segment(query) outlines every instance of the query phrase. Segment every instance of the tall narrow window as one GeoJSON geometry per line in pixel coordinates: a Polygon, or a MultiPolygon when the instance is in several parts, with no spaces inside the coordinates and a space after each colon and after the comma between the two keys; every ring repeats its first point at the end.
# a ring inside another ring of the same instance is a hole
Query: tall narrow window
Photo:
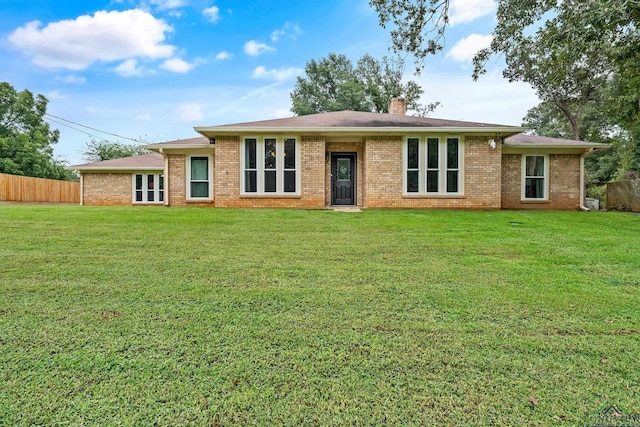
{"type": "Polygon", "coordinates": [[[209,158],[205,156],[203,157],[194,157],[196,156],[190,158],[190,183],[189,190],[190,188],[189,198],[209,198],[210,196],[209,158]]]}
{"type": "Polygon", "coordinates": [[[141,174],[136,174],[135,177],[135,201],[138,202],[142,202],[144,201],[143,197],[144,193],[143,186],[143,175],[141,174]]]}
{"type": "Polygon", "coordinates": [[[407,164],[406,177],[407,193],[419,192],[419,177],[420,173],[419,166],[419,147],[420,143],[418,138],[409,138],[407,141],[407,164]]]}
{"type": "Polygon", "coordinates": [[[151,174],[133,174],[133,196],[132,201],[135,203],[156,203],[164,201],[164,190],[163,175],[150,173],[151,174]]]}
{"type": "Polygon", "coordinates": [[[276,192],[276,174],[277,170],[276,139],[265,139],[264,144],[264,192],[268,193],[272,193],[276,192]]]}
{"type": "Polygon", "coordinates": [[[439,138],[427,138],[427,159],[426,182],[426,191],[429,193],[437,193],[439,190],[439,138]]]}
{"type": "Polygon", "coordinates": [[[415,193],[420,195],[431,196],[447,195],[452,196],[462,195],[464,191],[463,172],[463,159],[464,147],[459,137],[425,136],[421,137],[410,137],[405,140],[405,157],[404,161],[405,185],[404,193],[408,195],[415,193]]]}
{"type": "Polygon", "coordinates": [[[244,191],[248,193],[253,193],[257,192],[257,139],[245,139],[245,156],[244,175],[245,173],[244,182],[245,186],[244,191]]]}
{"type": "Polygon", "coordinates": [[[446,193],[459,193],[459,149],[458,138],[447,138],[447,148],[446,171],[446,193]]]}
{"type": "Polygon", "coordinates": [[[533,156],[525,156],[524,165],[524,199],[546,199],[546,164],[544,155],[537,155],[533,156]]]}
{"type": "Polygon", "coordinates": [[[241,174],[241,186],[243,194],[273,195],[298,192],[299,172],[298,161],[299,149],[296,138],[278,138],[268,137],[266,138],[245,138],[241,145],[241,160],[243,167],[241,174]]]}
{"type": "Polygon", "coordinates": [[[284,193],[296,193],[296,140],[292,138],[286,138],[284,141],[284,193]]]}

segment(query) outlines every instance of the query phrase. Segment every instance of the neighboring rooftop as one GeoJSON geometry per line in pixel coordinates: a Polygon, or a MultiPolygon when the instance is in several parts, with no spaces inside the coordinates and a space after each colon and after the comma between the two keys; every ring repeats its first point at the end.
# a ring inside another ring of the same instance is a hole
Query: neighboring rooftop
{"type": "Polygon", "coordinates": [[[511,136],[505,139],[504,144],[508,146],[537,147],[543,148],[556,147],[594,148],[605,148],[609,146],[608,144],[596,143],[584,141],[567,139],[546,137],[534,135],[520,134],[511,136]]]}
{"type": "Polygon", "coordinates": [[[87,170],[162,170],[164,167],[164,159],[162,154],[154,153],[128,157],[103,161],[70,166],[65,169],[84,171],[87,170]]]}

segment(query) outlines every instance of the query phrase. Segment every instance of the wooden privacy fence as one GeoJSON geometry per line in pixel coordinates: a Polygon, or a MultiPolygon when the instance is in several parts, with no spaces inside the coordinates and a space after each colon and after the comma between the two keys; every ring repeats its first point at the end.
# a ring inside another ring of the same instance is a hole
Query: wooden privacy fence
{"type": "Polygon", "coordinates": [[[640,180],[632,180],[609,183],[607,185],[607,209],[610,210],[640,212],[640,180]]]}
{"type": "Polygon", "coordinates": [[[0,173],[0,201],[33,202],[68,203],[80,203],[80,183],[76,182],[63,181],[4,174],[0,173]]]}

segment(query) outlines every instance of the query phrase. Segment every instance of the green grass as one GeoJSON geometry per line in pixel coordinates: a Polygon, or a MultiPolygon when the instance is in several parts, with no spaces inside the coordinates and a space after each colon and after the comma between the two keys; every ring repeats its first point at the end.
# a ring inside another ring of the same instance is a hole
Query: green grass
{"type": "Polygon", "coordinates": [[[640,416],[640,216],[631,214],[564,212],[365,211],[357,214],[328,211],[125,208],[4,205],[0,207],[0,425],[558,425],[577,426],[605,405],[615,405],[640,416]]]}

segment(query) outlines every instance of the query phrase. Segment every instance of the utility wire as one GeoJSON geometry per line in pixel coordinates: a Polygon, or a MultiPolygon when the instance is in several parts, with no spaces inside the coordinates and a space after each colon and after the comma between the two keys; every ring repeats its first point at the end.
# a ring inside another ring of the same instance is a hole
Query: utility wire
{"type": "MultiPolygon", "coordinates": [[[[78,126],[109,135],[139,143],[148,143],[148,141],[145,141],[127,137],[113,133],[104,131],[69,120],[58,116],[53,115],[49,113],[45,113],[46,116],[49,116],[62,121],[66,122],[71,123],[78,126]]],[[[73,129],[78,130],[68,125],[65,125],[73,129]]],[[[97,138],[99,138],[94,135],[90,135],[97,138]]],[[[84,133],[89,133],[80,131],[84,133]]]]}
{"type": "Polygon", "coordinates": [[[110,143],[114,143],[115,144],[116,143],[107,139],[90,133],[74,127],[72,126],[57,120],[47,117],[45,119],[51,122],[57,123],[57,124],[68,127],[72,129],[85,134],[91,137],[106,141],[110,143]]]}

